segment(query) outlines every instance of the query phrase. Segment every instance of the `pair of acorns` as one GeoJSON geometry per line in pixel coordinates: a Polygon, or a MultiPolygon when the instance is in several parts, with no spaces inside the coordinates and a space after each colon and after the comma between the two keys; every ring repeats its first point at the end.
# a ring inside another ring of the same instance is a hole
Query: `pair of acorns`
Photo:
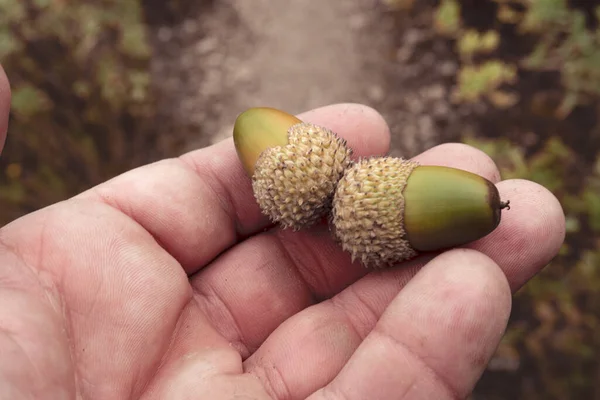
{"type": "Polygon", "coordinates": [[[296,230],[308,227],[327,217],[334,237],[354,260],[358,259],[367,267],[386,267],[412,258],[422,252],[441,250],[466,244],[487,235],[497,227],[501,218],[501,210],[508,207],[509,203],[501,201],[497,188],[493,183],[478,175],[463,170],[439,166],[423,166],[414,161],[390,157],[372,157],[355,161],[351,159],[352,151],[344,140],[327,128],[304,122],[291,115],[275,108],[250,108],[237,117],[233,135],[238,156],[251,179],[255,197],[262,211],[275,223],[296,230]]]}

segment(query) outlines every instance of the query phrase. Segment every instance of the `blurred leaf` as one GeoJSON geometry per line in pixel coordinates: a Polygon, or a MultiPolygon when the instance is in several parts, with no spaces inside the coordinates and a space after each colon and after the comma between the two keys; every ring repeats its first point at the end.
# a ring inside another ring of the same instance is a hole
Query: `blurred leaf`
{"type": "Polygon", "coordinates": [[[530,30],[537,30],[542,28],[546,23],[553,23],[557,21],[566,21],[568,14],[568,10],[566,0],[536,0],[527,2],[529,6],[522,23],[523,28],[530,30]]]}
{"type": "Polygon", "coordinates": [[[498,48],[500,39],[497,32],[491,30],[481,34],[474,30],[468,30],[462,33],[458,39],[458,51],[461,56],[469,58],[478,53],[488,53],[498,48]]]}
{"type": "Polygon", "coordinates": [[[460,29],[461,18],[460,17],[460,6],[457,0],[442,0],[436,11],[435,20],[435,28],[441,33],[448,35],[456,34],[460,29]]]}
{"type": "Polygon", "coordinates": [[[489,60],[478,66],[470,65],[466,65],[461,68],[458,78],[458,88],[454,95],[455,99],[459,101],[473,102],[478,100],[483,96],[495,92],[502,84],[514,82],[516,75],[516,68],[497,60],[489,60]]]}
{"type": "Polygon", "coordinates": [[[12,90],[12,102],[11,107],[16,114],[24,118],[30,118],[37,114],[38,112],[48,110],[50,107],[50,102],[44,92],[30,85],[22,85],[12,90]]]}
{"type": "Polygon", "coordinates": [[[595,189],[587,188],[584,192],[583,196],[586,206],[588,213],[588,222],[593,230],[600,235],[600,193],[595,189]]]}
{"type": "Polygon", "coordinates": [[[573,216],[568,216],[566,219],[565,224],[567,234],[568,233],[575,233],[579,232],[581,225],[578,218],[577,218],[573,216]]]}

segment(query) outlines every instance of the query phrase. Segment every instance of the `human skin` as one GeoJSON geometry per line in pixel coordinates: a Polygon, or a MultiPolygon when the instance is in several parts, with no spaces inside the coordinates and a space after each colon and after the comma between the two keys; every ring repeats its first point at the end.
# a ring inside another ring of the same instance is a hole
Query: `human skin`
{"type": "MultiPolygon", "coordinates": [[[[0,398],[5,399],[353,399],[456,399],[468,396],[490,360],[504,332],[511,307],[511,294],[536,274],[557,254],[565,235],[564,214],[556,198],[542,186],[523,180],[501,181],[496,165],[484,153],[462,144],[443,144],[416,156],[421,163],[451,166],[475,172],[496,183],[503,199],[511,200],[511,210],[503,213],[501,225],[490,235],[463,248],[421,257],[387,270],[373,271],[353,262],[333,241],[325,225],[296,233],[271,226],[254,201],[250,182],[236,156],[232,140],[228,139],[216,145],[132,170],[72,198],[20,218],[0,229],[0,398]]],[[[360,105],[340,104],[309,111],[299,118],[329,127],[348,140],[357,157],[387,153],[391,135],[384,121],[374,110],[360,105]]],[[[5,140],[10,92],[4,74],[0,75],[0,144],[5,140]]]]}

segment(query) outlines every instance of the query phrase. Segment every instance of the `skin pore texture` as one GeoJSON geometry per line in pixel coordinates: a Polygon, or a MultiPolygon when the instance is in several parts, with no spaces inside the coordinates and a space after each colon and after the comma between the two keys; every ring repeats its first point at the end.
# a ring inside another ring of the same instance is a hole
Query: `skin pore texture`
{"type": "MultiPolygon", "coordinates": [[[[464,248],[426,256],[385,271],[371,271],[354,262],[333,241],[325,225],[296,233],[270,226],[253,199],[251,185],[236,154],[231,138],[213,146],[132,170],[75,197],[20,218],[0,229],[0,398],[23,399],[345,399],[457,399],[469,395],[504,333],[511,306],[511,295],[555,256],[564,238],[564,215],[554,195],[535,183],[519,180],[501,181],[496,166],[484,153],[462,144],[446,144],[431,149],[415,158],[423,164],[452,166],[475,172],[496,183],[503,198],[511,199],[511,207],[494,233],[464,248]]],[[[356,157],[386,154],[390,140],[388,128],[378,113],[361,105],[341,104],[310,111],[300,116],[303,120],[325,125],[347,139],[356,157]]],[[[8,82],[0,73],[0,143],[4,143],[10,97],[8,82]]]]}

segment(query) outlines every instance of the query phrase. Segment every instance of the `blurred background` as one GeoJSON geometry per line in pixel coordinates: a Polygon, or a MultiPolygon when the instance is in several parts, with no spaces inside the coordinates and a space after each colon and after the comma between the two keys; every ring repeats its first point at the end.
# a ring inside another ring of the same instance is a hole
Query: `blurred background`
{"type": "Polygon", "coordinates": [[[382,112],[393,132],[392,155],[408,157],[442,142],[461,141],[485,150],[499,165],[504,178],[527,178],[548,187],[560,200],[567,216],[568,235],[559,257],[517,294],[508,331],[472,399],[600,399],[600,119],[600,1],[592,0],[326,0],[265,1],[195,0],[0,0],[0,60],[12,82],[13,96],[9,136],[0,163],[0,223],[4,224],[24,214],[68,197],[133,167],[214,143],[229,136],[236,115],[251,106],[268,105],[294,113],[337,102],[361,102],[382,112]]]}

